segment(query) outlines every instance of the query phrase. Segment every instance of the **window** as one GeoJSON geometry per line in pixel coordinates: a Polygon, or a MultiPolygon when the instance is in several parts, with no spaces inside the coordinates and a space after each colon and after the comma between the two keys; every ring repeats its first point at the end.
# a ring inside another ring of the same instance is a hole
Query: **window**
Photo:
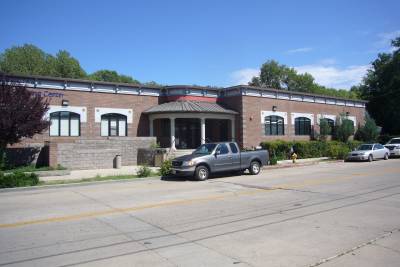
{"type": "Polygon", "coordinates": [[[50,114],[50,136],[80,136],[80,115],[76,113],[64,111],[59,111],[61,112],[54,112],[50,114]]]}
{"type": "Polygon", "coordinates": [[[326,121],[329,127],[329,130],[327,134],[330,135],[332,135],[333,134],[334,126],[335,123],[334,120],[327,118],[321,118],[320,121],[324,121],[322,120],[326,121]]]}
{"type": "Polygon", "coordinates": [[[109,113],[111,114],[105,114],[101,116],[101,136],[127,136],[127,117],[124,115],[113,113],[109,113]]]}
{"type": "Polygon", "coordinates": [[[227,148],[226,144],[220,144],[218,147],[217,151],[219,151],[219,154],[227,154],[229,153],[228,146],[227,148]]]}
{"type": "Polygon", "coordinates": [[[230,148],[232,153],[234,154],[238,153],[238,151],[237,146],[233,143],[229,143],[230,148]]]}
{"type": "Polygon", "coordinates": [[[303,117],[299,117],[295,119],[295,135],[310,135],[311,133],[311,121],[309,118],[303,117]]]}
{"type": "Polygon", "coordinates": [[[264,120],[265,122],[265,135],[284,135],[284,118],[283,118],[279,116],[271,115],[273,116],[266,116],[264,120]]]}

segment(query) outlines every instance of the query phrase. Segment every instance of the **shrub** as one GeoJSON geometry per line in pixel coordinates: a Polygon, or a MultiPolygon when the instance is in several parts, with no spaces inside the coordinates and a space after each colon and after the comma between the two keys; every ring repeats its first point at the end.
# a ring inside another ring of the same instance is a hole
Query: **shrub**
{"type": "Polygon", "coordinates": [[[343,116],[345,115],[340,115],[340,118],[337,120],[335,128],[334,135],[335,139],[342,142],[347,142],[350,136],[352,136],[354,133],[354,126],[353,121],[350,120],[345,117],[343,116]]]}
{"type": "Polygon", "coordinates": [[[140,166],[139,170],[137,172],[137,176],[140,177],[147,177],[151,175],[151,169],[148,167],[144,165],[142,166],[140,166]]]}
{"type": "Polygon", "coordinates": [[[379,133],[380,131],[375,122],[370,116],[366,116],[366,121],[364,125],[358,129],[355,135],[355,139],[366,142],[374,142],[378,139],[379,133]]]}
{"type": "Polygon", "coordinates": [[[36,185],[39,183],[39,179],[37,175],[33,173],[27,174],[28,173],[18,172],[8,174],[0,173],[0,188],[8,188],[15,187],[32,186],[36,185]]]}
{"type": "Polygon", "coordinates": [[[172,162],[171,160],[167,160],[165,161],[161,164],[160,171],[159,171],[161,176],[167,176],[171,174],[172,172],[172,162]]]}
{"type": "Polygon", "coordinates": [[[276,165],[278,160],[276,160],[278,159],[274,156],[270,158],[270,165],[276,165]]]}
{"type": "Polygon", "coordinates": [[[337,159],[344,159],[347,153],[359,146],[362,143],[358,141],[349,141],[345,143],[337,141],[329,141],[325,142],[319,141],[300,141],[288,142],[277,140],[279,141],[266,142],[262,142],[261,145],[264,148],[269,150],[272,164],[273,159],[280,160],[289,158],[292,145],[294,150],[300,159],[305,158],[325,157],[329,157],[337,159]]]}

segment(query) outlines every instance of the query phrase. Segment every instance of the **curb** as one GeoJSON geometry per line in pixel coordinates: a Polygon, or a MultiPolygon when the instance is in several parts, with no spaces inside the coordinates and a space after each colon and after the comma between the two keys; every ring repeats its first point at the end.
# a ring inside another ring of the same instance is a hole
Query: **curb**
{"type": "Polygon", "coordinates": [[[327,161],[316,161],[300,163],[283,164],[279,165],[280,164],[275,165],[271,165],[263,167],[262,169],[269,170],[273,169],[292,168],[298,167],[309,166],[320,164],[324,164],[333,163],[343,162],[343,160],[331,160],[327,161]]]}

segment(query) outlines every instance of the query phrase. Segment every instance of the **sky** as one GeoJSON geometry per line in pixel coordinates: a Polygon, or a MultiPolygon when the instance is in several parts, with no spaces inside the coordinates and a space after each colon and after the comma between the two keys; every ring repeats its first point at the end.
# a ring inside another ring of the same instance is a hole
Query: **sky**
{"type": "Polygon", "coordinates": [[[9,47],[32,43],[48,53],[54,54],[61,49],[69,52],[80,61],[82,67],[89,73],[101,69],[111,69],[133,77],[141,82],[154,81],[167,85],[177,84],[223,86],[246,84],[253,76],[258,74],[261,64],[271,59],[294,68],[301,73],[307,72],[313,75],[318,83],[330,87],[347,89],[360,82],[372,62],[380,52],[390,52],[390,40],[400,35],[400,0],[334,1],[235,1],[202,0],[160,1],[147,0],[143,1],[89,1],[2,0],[0,5],[1,17],[0,53],[9,47]]]}

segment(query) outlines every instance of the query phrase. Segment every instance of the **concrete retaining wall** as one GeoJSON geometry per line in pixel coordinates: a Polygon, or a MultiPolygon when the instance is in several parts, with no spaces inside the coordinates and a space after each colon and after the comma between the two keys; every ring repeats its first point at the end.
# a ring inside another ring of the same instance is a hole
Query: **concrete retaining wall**
{"type": "Polygon", "coordinates": [[[90,169],[113,168],[115,156],[121,154],[123,166],[132,165],[137,165],[138,159],[138,149],[143,148],[149,148],[151,144],[155,142],[155,137],[132,137],[130,138],[110,138],[106,140],[80,140],[70,143],[59,143],[55,145],[50,144],[51,165],[55,165],[59,164],[69,169],[90,169]]]}

